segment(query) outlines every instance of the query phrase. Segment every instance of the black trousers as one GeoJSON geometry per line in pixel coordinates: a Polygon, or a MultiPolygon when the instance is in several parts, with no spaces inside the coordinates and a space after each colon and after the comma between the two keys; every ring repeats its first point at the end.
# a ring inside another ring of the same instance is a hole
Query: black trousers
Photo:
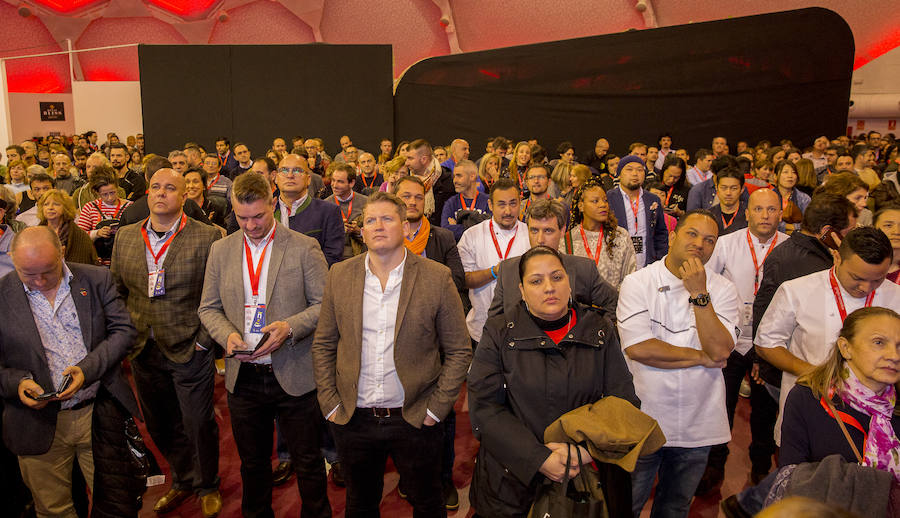
{"type": "MultiPolygon", "coordinates": [[[[102,385],[94,402],[92,418],[92,450],[94,462],[93,506],[91,518],[118,518],[137,517],[142,506],[142,496],[146,489],[146,478],[133,462],[126,438],[126,421],[131,415],[102,385]]],[[[133,433],[139,433],[135,425],[133,433]]]]}
{"type": "Polygon", "coordinates": [[[241,461],[241,473],[243,489],[242,512],[244,517],[275,517],[271,504],[272,496],[272,454],[274,421],[277,416],[281,432],[286,440],[296,475],[302,506],[300,516],[304,518],[330,518],[332,514],[327,495],[327,483],[324,460],[320,448],[323,418],[318,404],[315,390],[298,397],[287,394],[280,385],[270,367],[245,363],[241,367],[233,393],[228,393],[228,404],[231,415],[233,435],[241,461]]]}
{"type": "Polygon", "coordinates": [[[417,518],[446,517],[446,511],[442,493],[441,472],[444,427],[439,424],[434,426],[423,426],[417,429],[405,421],[399,413],[383,418],[375,417],[371,410],[358,409],[346,425],[330,423],[344,471],[346,486],[346,518],[378,517],[383,488],[384,471],[387,458],[391,455],[413,508],[413,516],[417,518]]]}
{"type": "MultiPolygon", "coordinates": [[[[775,451],[774,430],[778,409],[778,402],[772,398],[764,386],[750,379],[751,393],[750,397],[751,413],[750,417],[751,439],[749,454],[753,472],[768,473],[771,467],[771,459],[775,451]]],[[[746,356],[733,350],[723,371],[726,390],[726,407],[730,425],[733,429],[734,416],[739,396],[740,385],[745,376],[749,374],[752,368],[754,357],[751,350],[746,356]]],[[[729,451],[727,444],[712,446],[707,465],[724,469],[729,451]]]]}
{"type": "Polygon", "coordinates": [[[182,365],[168,360],[151,338],[140,354],[132,362],[132,370],[148,432],[151,438],[168,462],[172,473],[173,487],[184,490],[194,490],[202,495],[215,491],[218,487],[219,431],[215,420],[213,399],[214,383],[213,351],[196,351],[190,360],[182,365]]]}

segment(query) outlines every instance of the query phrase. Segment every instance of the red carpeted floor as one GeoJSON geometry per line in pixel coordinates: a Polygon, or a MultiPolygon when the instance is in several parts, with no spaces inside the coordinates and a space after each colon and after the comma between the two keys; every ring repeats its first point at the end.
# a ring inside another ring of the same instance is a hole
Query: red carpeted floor
{"type": "MultiPolygon", "coordinates": [[[[718,505],[721,499],[738,492],[747,486],[750,464],[747,449],[749,442],[749,403],[742,398],[738,405],[730,454],[726,468],[726,478],[721,490],[703,498],[695,498],[690,512],[690,518],[713,518],[721,515],[718,505]]],[[[240,461],[234,445],[226,400],[223,377],[217,377],[215,396],[216,414],[220,429],[220,488],[224,502],[222,517],[240,517],[241,480],[239,471],[240,461]]],[[[464,391],[456,405],[457,416],[456,457],[454,469],[454,482],[459,489],[460,507],[458,511],[448,513],[449,517],[468,518],[475,512],[469,506],[468,491],[478,444],[471,433],[467,403],[464,391]]],[[[382,516],[403,518],[412,516],[412,507],[397,494],[398,474],[389,461],[385,474],[384,495],[381,508],[382,516]]],[[[273,490],[273,509],[277,518],[300,516],[299,496],[295,479],[273,490]]],[[[168,490],[168,484],[149,488],[144,497],[144,506],[139,517],[148,518],[157,516],[152,509],[157,499],[168,490]]],[[[192,498],[184,503],[175,511],[164,516],[167,518],[201,518],[198,499],[192,498]]],[[[332,483],[329,478],[329,496],[335,517],[344,517],[345,491],[332,483]]],[[[157,456],[163,469],[167,471],[164,459],[155,448],[146,431],[142,429],[148,444],[157,456]]],[[[642,518],[649,517],[649,502],[642,514],[642,518]]]]}

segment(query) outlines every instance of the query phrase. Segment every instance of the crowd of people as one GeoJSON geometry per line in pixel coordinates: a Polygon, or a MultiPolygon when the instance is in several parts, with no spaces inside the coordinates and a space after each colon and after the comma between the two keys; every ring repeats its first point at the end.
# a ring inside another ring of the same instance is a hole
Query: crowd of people
{"type": "MultiPolygon", "coordinates": [[[[194,141],[167,153],[146,153],[142,134],[120,139],[87,134],[36,139],[7,147],[0,191],[0,351],[4,446],[0,458],[15,514],[32,505],[37,517],[85,516],[89,491],[92,516],[138,516],[148,476],[159,470],[134,421],[139,418],[169,467],[171,486],[152,508],[162,515],[197,497],[203,517],[221,514],[219,449],[235,447],[240,459],[242,514],[272,517],[272,487],[296,476],[303,516],[332,516],[326,480],[346,487],[346,516],[378,516],[388,456],[400,474],[399,490],[418,517],[443,516],[460,505],[453,479],[456,400],[467,390],[473,436],[480,442],[469,497],[478,517],[527,516],[540,487],[585,473],[600,479],[609,516],[639,516],[655,487],[651,517],[686,517],[693,498],[721,488],[738,399],[749,398],[751,488],[721,501],[727,517],[749,516],[790,497],[812,469],[829,470],[830,455],[870,470],[841,477],[877,477],[882,488],[843,503],[849,512],[891,512],[890,488],[900,491],[900,414],[895,391],[900,378],[900,155],[893,135],[823,136],[801,151],[791,141],[730,144],[723,136],[690,154],[670,135],[613,149],[604,137],[581,156],[568,141],[550,150],[537,142],[491,138],[476,160],[464,138],[438,147],[423,139],[381,143],[368,153],[343,136],[333,157],[319,138],[275,138],[265,151],[219,136],[209,149],[194,141]],[[220,444],[213,394],[217,375],[224,377],[234,445],[220,444]],[[560,438],[548,431],[588,406],[597,417],[580,421],[581,434],[560,438]]],[[[827,486],[812,496],[830,503],[827,486]]]]}

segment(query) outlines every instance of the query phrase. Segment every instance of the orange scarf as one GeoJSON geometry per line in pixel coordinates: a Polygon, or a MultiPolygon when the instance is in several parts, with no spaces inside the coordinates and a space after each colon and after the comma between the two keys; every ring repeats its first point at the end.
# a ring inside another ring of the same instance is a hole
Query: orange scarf
{"type": "Polygon", "coordinates": [[[421,225],[415,237],[411,241],[405,236],[404,243],[408,250],[417,255],[421,256],[424,252],[425,248],[430,232],[430,222],[424,215],[421,220],[421,225]]]}

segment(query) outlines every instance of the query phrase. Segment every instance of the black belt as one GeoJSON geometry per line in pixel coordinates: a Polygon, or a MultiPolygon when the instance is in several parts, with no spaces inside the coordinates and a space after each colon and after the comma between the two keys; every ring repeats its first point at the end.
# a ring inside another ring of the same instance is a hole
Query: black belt
{"type": "Polygon", "coordinates": [[[356,408],[363,413],[361,414],[366,416],[370,415],[374,417],[379,418],[402,417],[402,407],[394,408],[384,408],[372,407],[370,408],[356,408]]]}
{"type": "Polygon", "coordinates": [[[81,409],[89,405],[93,404],[94,400],[93,398],[88,400],[82,401],[72,406],[72,407],[60,409],[63,410],[68,410],[72,411],[81,409]]]}
{"type": "Polygon", "coordinates": [[[243,362],[240,369],[246,369],[247,371],[258,375],[273,374],[274,372],[271,364],[260,364],[247,362],[243,362]]]}

